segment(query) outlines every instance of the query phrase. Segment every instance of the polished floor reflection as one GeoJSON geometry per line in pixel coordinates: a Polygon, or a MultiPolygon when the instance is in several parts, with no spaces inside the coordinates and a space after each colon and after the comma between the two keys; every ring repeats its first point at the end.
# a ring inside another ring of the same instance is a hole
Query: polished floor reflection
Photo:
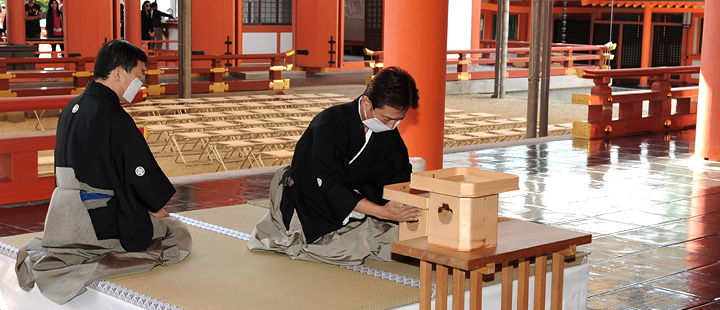
{"type": "MultiPolygon", "coordinates": [[[[588,309],[720,309],[720,304],[713,301],[720,296],[720,163],[700,163],[692,159],[695,130],[678,132],[618,138],[607,141],[555,140],[533,144],[484,146],[480,149],[444,155],[444,167],[472,167],[515,174],[520,177],[520,190],[500,195],[500,215],[593,234],[593,243],[579,248],[590,253],[590,282],[588,294],[588,309]]],[[[171,212],[236,205],[250,200],[267,198],[271,173],[238,178],[180,185],[176,186],[178,192],[166,207],[171,212]]],[[[0,209],[0,236],[41,231],[47,206],[42,204],[0,209]]]]}

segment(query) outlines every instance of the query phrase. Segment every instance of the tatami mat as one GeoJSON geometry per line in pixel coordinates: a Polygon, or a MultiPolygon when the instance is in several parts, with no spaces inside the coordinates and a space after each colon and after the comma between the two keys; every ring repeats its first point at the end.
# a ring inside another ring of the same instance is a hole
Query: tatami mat
{"type": "MultiPolygon", "coordinates": [[[[109,281],[184,309],[385,309],[400,306],[418,301],[418,288],[385,280],[331,265],[293,260],[284,255],[249,252],[244,241],[194,227],[189,227],[194,241],[193,251],[184,262],[168,267],[159,267],[147,273],[110,279],[109,281]]],[[[256,206],[243,205],[186,212],[181,215],[222,226],[232,223],[244,232],[251,232],[255,224],[268,210],[256,206]]],[[[32,237],[42,234],[33,234],[0,238],[0,242],[19,247],[32,237]]]]}

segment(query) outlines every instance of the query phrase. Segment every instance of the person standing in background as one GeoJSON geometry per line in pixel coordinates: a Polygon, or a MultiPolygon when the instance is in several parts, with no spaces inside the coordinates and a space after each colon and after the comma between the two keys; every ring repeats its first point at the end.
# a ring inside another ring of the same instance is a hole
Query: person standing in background
{"type": "MultiPolygon", "coordinates": [[[[56,0],[51,0],[48,4],[48,9],[46,13],[46,29],[48,38],[63,39],[63,15],[61,11],[59,11],[58,6],[59,6],[56,0]]],[[[54,52],[59,44],[60,51],[64,50],[64,43],[51,43],[52,49],[54,52]]]]}
{"type": "Polygon", "coordinates": [[[154,30],[151,18],[150,17],[150,1],[144,1],[143,6],[141,13],[141,22],[142,36],[142,40],[152,40],[154,37],[154,30]]]}
{"type": "Polygon", "coordinates": [[[41,30],[39,21],[43,18],[41,9],[40,5],[36,4],[33,0],[28,0],[25,6],[26,32],[26,38],[39,39],[41,30]]]}
{"type": "MultiPolygon", "coordinates": [[[[162,17],[166,17],[171,19],[175,18],[172,15],[159,11],[156,1],[150,4],[150,17],[153,25],[154,33],[154,40],[163,40],[162,17]]],[[[149,43],[150,48],[162,48],[163,43],[149,43]]]]}

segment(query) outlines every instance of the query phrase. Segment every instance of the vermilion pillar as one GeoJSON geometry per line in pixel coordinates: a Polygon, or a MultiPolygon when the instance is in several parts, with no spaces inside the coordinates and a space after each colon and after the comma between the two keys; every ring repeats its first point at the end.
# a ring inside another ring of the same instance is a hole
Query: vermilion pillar
{"type": "Polygon", "coordinates": [[[447,39],[448,0],[424,1],[420,4],[412,0],[384,1],[384,24],[383,29],[384,67],[397,66],[406,70],[415,78],[420,98],[418,110],[411,109],[399,127],[402,136],[408,148],[410,157],[422,157],[427,163],[427,170],[440,169],[443,163],[443,146],[447,39]]]}
{"type": "MultiPolygon", "coordinates": [[[[714,161],[720,161],[720,120],[720,77],[718,73],[720,69],[720,46],[717,44],[703,44],[701,54],[701,62],[697,118],[695,149],[695,156],[702,159],[714,161]]],[[[718,42],[720,39],[720,6],[717,1],[707,1],[705,4],[703,38],[703,42],[718,42]]]]}
{"type": "Polygon", "coordinates": [[[125,0],[124,12],[125,16],[124,24],[125,30],[125,40],[139,47],[141,47],[142,36],[141,31],[141,12],[142,8],[141,5],[143,1],[141,0],[125,0]]]}
{"type": "MultiPolygon", "coordinates": [[[[80,54],[85,57],[95,57],[98,51],[104,42],[112,40],[114,36],[113,13],[114,15],[113,5],[112,1],[80,0],[74,0],[65,2],[63,10],[65,25],[65,40],[67,44],[66,49],[67,53],[80,54]]],[[[92,69],[93,65],[89,63],[88,70],[92,69]]]]}
{"type": "Polygon", "coordinates": [[[25,0],[7,0],[6,3],[7,13],[8,19],[6,24],[8,28],[8,42],[14,44],[26,44],[25,27],[25,15],[24,10],[25,0]]]}
{"type": "MultiPolygon", "coordinates": [[[[652,23],[652,14],[651,5],[646,4],[644,8],[643,27],[642,41],[641,64],[641,68],[650,68],[651,48],[651,36],[653,32],[652,23]]],[[[648,86],[648,81],[647,77],[640,77],[640,86],[648,86]]]]}
{"type": "MultiPolygon", "coordinates": [[[[481,33],[481,12],[482,0],[472,0],[472,6],[471,39],[471,49],[479,49],[483,47],[480,45],[481,33]]],[[[478,58],[479,54],[473,54],[471,58],[478,58]]]]}
{"type": "MultiPolygon", "coordinates": [[[[192,51],[202,51],[207,55],[219,55],[224,54],[227,50],[227,46],[224,42],[228,41],[228,35],[231,40],[235,37],[235,7],[236,1],[232,0],[214,0],[211,5],[204,1],[192,1],[192,39],[192,51]]],[[[196,61],[192,65],[211,66],[210,62],[196,61]]],[[[231,52],[235,46],[230,46],[231,52]]],[[[242,18],[242,16],[237,17],[242,18]]]]}

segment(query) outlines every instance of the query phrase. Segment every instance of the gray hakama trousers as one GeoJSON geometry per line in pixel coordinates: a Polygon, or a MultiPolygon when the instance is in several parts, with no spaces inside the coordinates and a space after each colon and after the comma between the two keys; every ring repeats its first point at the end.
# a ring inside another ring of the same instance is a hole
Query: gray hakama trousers
{"type": "Polygon", "coordinates": [[[338,265],[355,265],[362,264],[365,258],[386,261],[391,261],[391,243],[398,240],[398,225],[393,222],[381,220],[368,216],[361,220],[350,221],[340,229],[325,235],[312,243],[306,242],[300,221],[295,211],[292,217],[289,230],[286,230],[282,220],[282,215],[279,208],[284,187],[283,176],[289,166],[278,170],[273,178],[270,189],[270,209],[253,230],[248,246],[249,250],[258,250],[273,251],[283,253],[294,259],[321,262],[338,265]]]}
{"type": "Polygon", "coordinates": [[[87,209],[103,207],[109,198],[82,201],[80,197],[80,189],[92,193],[112,195],[112,191],[95,189],[77,180],[72,169],[58,167],[56,171],[58,186],[53,193],[46,219],[43,238],[34,238],[20,248],[16,262],[16,272],[19,284],[23,290],[30,291],[36,283],[42,295],[59,304],[64,304],[76,296],[86,291],[85,286],[97,280],[146,272],[159,265],[168,266],[183,260],[191,251],[192,241],[187,227],[177,219],[169,217],[159,219],[150,215],[153,226],[153,238],[147,250],[142,252],[127,252],[122,248],[119,239],[98,240],[87,209]]]}

